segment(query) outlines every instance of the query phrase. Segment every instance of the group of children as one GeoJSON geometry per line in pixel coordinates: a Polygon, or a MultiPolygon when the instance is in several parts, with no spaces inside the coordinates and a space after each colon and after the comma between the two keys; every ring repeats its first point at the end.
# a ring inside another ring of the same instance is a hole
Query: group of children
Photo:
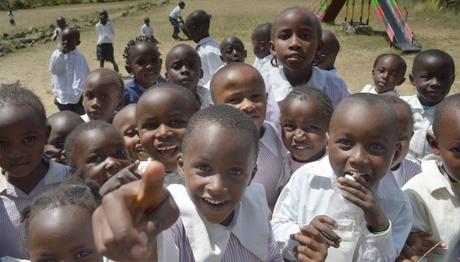
{"type": "Polygon", "coordinates": [[[185,25],[190,38],[197,44],[196,48],[183,44],[176,45],[166,54],[164,79],[160,74],[163,60],[153,37],[139,36],[128,43],[124,51],[125,69],[134,77],[125,84],[116,72],[102,68],[90,72],[76,48],[79,42],[79,31],[68,26],[61,31],[61,47],[53,53],[50,69],[53,75],[53,92],[59,111],[46,119],[44,107],[37,96],[27,89],[14,85],[1,85],[0,94],[0,200],[1,261],[75,261],[293,261],[416,261],[428,254],[430,261],[456,261],[460,256],[460,229],[455,222],[459,214],[460,176],[460,95],[447,96],[454,82],[455,69],[452,57],[440,50],[427,50],[417,54],[409,78],[418,92],[413,96],[399,98],[395,88],[405,81],[406,62],[400,56],[392,54],[378,55],[372,70],[373,85],[366,86],[361,93],[351,95],[333,63],[341,46],[333,33],[322,29],[319,20],[308,10],[296,7],[283,10],[274,22],[258,25],[251,36],[256,58],[253,66],[245,64],[246,50],[242,41],[234,36],[226,37],[219,45],[209,36],[210,16],[203,10],[194,11],[186,18],[185,25]]]}

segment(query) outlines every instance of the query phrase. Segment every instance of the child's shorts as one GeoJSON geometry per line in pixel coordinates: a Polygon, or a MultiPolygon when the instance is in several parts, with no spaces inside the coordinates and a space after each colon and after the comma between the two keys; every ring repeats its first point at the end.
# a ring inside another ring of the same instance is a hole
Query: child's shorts
{"type": "Polygon", "coordinates": [[[96,52],[97,58],[99,61],[103,60],[110,61],[114,61],[114,51],[113,44],[111,43],[105,43],[97,45],[97,50],[96,52]]]}

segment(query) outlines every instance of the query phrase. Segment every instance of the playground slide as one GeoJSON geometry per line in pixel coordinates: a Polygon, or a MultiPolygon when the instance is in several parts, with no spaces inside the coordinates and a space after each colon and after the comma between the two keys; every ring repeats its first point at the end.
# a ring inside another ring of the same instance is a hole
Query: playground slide
{"type": "Polygon", "coordinates": [[[373,0],[373,3],[376,9],[379,16],[383,21],[385,25],[387,34],[391,42],[398,48],[405,52],[418,52],[421,50],[420,46],[413,43],[413,34],[407,23],[405,21],[398,6],[394,0],[373,0]]]}
{"type": "Polygon", "coordinates": [[[345,4],[347,0],[332,0],[330,1],[322,1],[318,11],[317,12],[317,16],[321,22],[329,23],[333,23],[335,19],[345,4]]]}

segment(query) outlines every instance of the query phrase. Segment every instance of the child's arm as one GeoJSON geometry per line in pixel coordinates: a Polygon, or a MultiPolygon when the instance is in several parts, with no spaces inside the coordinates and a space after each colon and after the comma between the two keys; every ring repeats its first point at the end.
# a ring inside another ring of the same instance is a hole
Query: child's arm
{"type": "Polygon", "coordinates": [[[160,164],[157,162],[151,164],[143,175],[142,180],[133,182],[125,185],[103,197],[102,205],[93,213],[93,225],[95,242],[99,252],[105,256],[118,261],[134,261],[147,258],[152,256],[151,246],[156,246],[156,236],[162,231],[168,228],[177,220],[179,212],[177,206],[172,198],[163,187],[164,167],[160,164]]]}
{"type": "Polygon", "coordinates": [[[62,73],[65,68],[65,65],[66,61],[64,53],[63,53],[59,50],[55,50],[52,55],[51,58],[49,67],[49,71],[53,74],[58,75],[62,73]]]}
{"type": "Polygon", "coordinates": [[[142,177],[136,171],[138,168],[140,162],[138,159],[136,162],[124,168],[115,174],[111,177],[100,187],[99,192],[102,196],[103,196],[121,187],[122,186],[131,182],[139,180],[142,177]]]}

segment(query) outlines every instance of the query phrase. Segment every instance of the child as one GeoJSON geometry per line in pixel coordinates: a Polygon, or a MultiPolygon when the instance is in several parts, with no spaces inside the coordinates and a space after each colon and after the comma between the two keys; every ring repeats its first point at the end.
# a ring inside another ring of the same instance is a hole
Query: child
{"type": "Polygon", "coordinates": [[[67,26],[65,18],[62,16],[58,16],[56,19],[56,24],[57,26],[53,33],[52,38],[51,36],[52,41],[56,41],[57,39],[58,45],[58,49],[59,49],[62,42],[62,40],[61,34],[63,29],[67,26]]]}
{"type": "Polygon", "coordinates": [[[113,122],[114,127],[122,134],[126,148],[130,157],[133,161],[138,160],[143,161],[147,160],[149,156],[145,151],[141,145],[135,118],[136,110],[136,104],[130,104],[121,109],[114,117],[113,122]]]}
{"type": "Polygon", "coordinates": [[[425,50],[417,54],[413,62],[412,72],[409,76],[412,84],[417,90],[417,94],[412,96],[402,97],[411,107],[414,121],[414,135],[410,144],[408,158],[419,163],[420,163],[423,157],[431,153],[432,150],[426,140],[426,134],[430,131],[436,105],[443,100],[450,90],[455,78],[455,66],[452,57],[447,53],[443,51],[434,49],[425,50]]]}
{"type": "Polygon", "coordinates": [[[50,159],[57,162],[65,164],[66,160],[63,152],[65,140],[69,133],[76,128],[76,127],[84,122],[81,117],[73,112],[69,111],[60,111],[48,117],[47,121],[50,131],[48,138],[47,144],[45,146],[45,155],[50,159]]]}
{"type": "MultiPolygon", "coordinates": [[[[159,247],[166,245],[172,246],[175,250],[176,259],[162,259],[165,261],[283,261],[271,236],[271,229],[268,220],[269,213],[262,186],[250,181],[256,167],[258,132],[250,118],[232,107],[224,105],[217,105],[201,110],[190,120],[183,142],[183,152],[177,160],[179,171],[185,178],[185,187],[181,185],[172,185],[167,187],[180,210],[180,216],[171,229],[162,233],[163,243],[157,242],[159,247]],[[171,241],[164,241],[167,235],[171,237],[171,241]],[[257,221],[257,223],[248,223],[248,221],[257,221]]],[[[133,199],[140,199],[136,194],[142,190],[142,183],[132,183],[112,193],[109,201],[104,201],[103,206],[95,212],[94,226],[97,246],[104,247],[106,254],[121,254],[125,250],[132,251],[132,244],[135,248],[148,244],[136,237],[139,222],[146,219],[145,213],[134,210],[126,205],[133,199]],[[125,211],[117,222],[107,211],[115,207],[125,211]],[[102,223],[115,226],[106,227],[108,231],[101,231],[102,223]],[[118,234],[122,226],[130,234],[118,234]],[[132,222],[135,217],[140,219],[132,222]],[[109,240],[108,235],[114,236],[109,240]]],[[[132,260],[131,256],[126,256],[123,261],[132,260]]],[[[170,222],[163,219],[163,223],[170,222]]],[[[150,207],[144,203],[145,208],[150,207]]],[[[136,255],[142,255],[139,251],[136,255]]]]}
{"type": "Polygon", "coordinates": [[[253,65],[262,75],[265,75],[264,71],[269,69],[271,66],[271,61],[273,57],[270,52],[270,44],[272,27],[272,23],[264,23],[266,24],[261,24],[256,27],[253,32],[251,36],[251,40],[253,45],[253,50],[255,58],[253,65]]]}
{"type": "Polygon", "coordinates": [[[304,164],[318,160],[326,155],[326,134],[329,127],[329,123],[333,110],[332,103],[327,95],[318,89],[303,87],[299,87],[290,92],[287,97],[283,100],[280,107],[281,115],[281,121],[282,140],[286,148],[289,152],[285,158],[284,166],[287,170],[283,173],[286,176],[281,180],[277,189],[278,195],[287,183],[291,175],[304,164]]]}
{"type": "Polygon", "coordinates": [[[10,8],[7,14],[9,21],[11,26],[15,26],[16,25],[15,21],[15,17],[13,13],[13,10],[11,9],[10,8]]]}
{"type": "Polygon", "coordinates": [[[113,46],[114,38],[114,30],[112,24],[108,19],[109,18],[108,13],[105,9],[99,12],[99,22],[95,25],[96,30],[97,44],[97,58],[100,62],[100,67],[103,68],[105,61],[112,63],[115,72],[119,72],[118,66],[114,58],[114,50],[113,46]]]}
{"type": "Polygon", "coordinates": [[[372,72],[372,77],[374,81],[374,85],[367,85],[360,91],[364,93],[383,94],[399,97],[399,93],[394,89],[405,81],[406,64],[404,60],[401,56],[394,54],[381,54],[375,59],[372,72]]]}
{"type": "Polygon", "coordinates": [[[166,69],[165,75],[169,82],[182,86],[190,90],[194,94],[201,105],[200,107],[204,108],[208,106],[212,103],[209,89],[197,84],[203,75],[203,71],[201,67],[201,60],[196,50],[190,46],[185,44],[180,44],[173,47],[167,54],[165,63],[166,69]]]}
{"type": "Polygon", "coordinates": [[[39,98],[33,93],[27,89],[12,85],[0,87],[0,166],[2,170],[0,177],[0,223],[1,240],[0,245],[0,257],[7,256],[22,258],[27,257],[22,247],[20,236],[23,229],[20,224],[20,211],[42,193],[56,187],[69,173],[69,169],[65,166],[44,158],[43,153],[46,142],[48,131],[46,127],[46,115],[44,107],[39,98]]]}
{"type": "Polygon", "coordinates": [[[94,180],[100,187],[115,174],[127,166],[131,163],[123,138],[119,132],[111,124],[101,121],[90,121],[90,122],[80,125],[70,133],[65,142],[65,152],[68,164],[72,168],[80,172],[84,178],[94,180]]]}
{"type": "Polygon", "coordinates": [[[33,201],[31,205],[25,208],[22,213],[22,220],[24,227],[24,238],[23,242],[31,261],[72,261],[81,260],[87,261],[102,262],[103,258],[97,251],[93,236],[93,231],[91,221],[93,211],[99,206],[100,198],[96,190],[83,184],[63,184],[54,190],[47,192],[33,201]]]}
{"type": "Polygon", "coordinates": [[[180,1],[176,7],[170,12],[169,16],[169,20],[171,24],[173,27],[173,33],[172,35],[173,39],[178,40],[180,39],[178,35],[180,31],[180,23],[184,23],[182,18],[181,15],[181,10],[185,8],[185,3],[182,1],[180,1]]]}
{"type": "Polygon", "coordinates": [[[162,60],[154,39],[151,37],[140,36],[128,42],[125,48],[123,56],[125,60],[125,68],[128,73],[134,76],[133,79],[128,81],[125,86],[124,97],[124,105],[137,102],[144,91],[156,84],[166,82],[160,75],[162,60]]]}
{"type": "Polygon", "coordinates": [[[144,20],[144,24],[141,26],[140,30],[140,34],[141,36],[150,37],[154,37],[154,33],[153,29],[150,25],[150,21],[149,17],[144,17],[143,22],[144,20]]]}
{"type": "Polygon", "coordinates": [[[334,33],[329,30],[324,29],[322,32],[322,43],[323,45],[319,51],[319,60],[317,66],[319,68],[336,74],[336,69],[335,64],[336,58],[340,50],[340,44],[334,33]]]}
{"type": "Polygon", "coordinates": [[[221,42],[220,45],[221,60],[226,64],[237,62],[245,63],[244,62],[247,56],[247,52],[242,41],[237,37],[233,36],[232,36],[224,38],[221,42]]]}
{"type": "Polygon", "coordinates": [[[243,63],[233,63],[225,66],[216,73],[212,79],[211,84],[211,93],[214,104],[227,104],[235,107],[247,114],[253,119],[259,133],[259,153],[257,161],[257,171],[253,181],[264,185],[268,204],[272,209],[278,196],[276,189],[279,180],[282,175],[283,167],[282,163],[284,154],[281,142],[274,127],[268,122],[264,121],[266,112],[267,102],[267,98],[263,80],[259,72],[251,66],[243,63]]]}
{"type": "MultiPolygon", "coordinates": [[[[183,178],[179,177],[176,172],[177,166],[176,162],[178,155],[182,152],[181,145],[183,137],[186,131],[186,127],[189,120],[195,112],[199,110],[199,105],[194,95],[184,87],[169,83],[163,83],[145,92],[137,104],[136,113],[136,121],[141,144],[146,152],[150,155],[151,159],[161,162],[165,167],[167,174],[165,181],[166,184],[177,183],[183,183],[183,178]]],[[[140,171],[145,170],[145,165],[140,165],[140,171]]]]}
{"type": "Polygon", "coordinates": [[[91,72],[86,79],[85,83],[85,87],[83,95],[83,106],[86,114],[81,116],[85,122],[92,120],[99,120],[111,123],[116,110],[120,109],[123,104],[124,84],[119,74],[109,69],[101,68],[91,72]]]}
{"type": "Polygon", "coordinates": [[[345,261],[395,261],[401,250],[411,227],[412,219],[410,203],[397,184],[393,176],[388,173],[392,163],[399,155],[399,133],[397,128],[398,120],[392,107],[381,97],[369,94],[355,94],[343,100],[334,111],[330,123],[328,135],[328,151],[329,157],[302,167],[295,172],[282,192],[276,204],[272,219],[275,240],[284,247],[291,234],[295,234],[293,238],[299,243],[300,247],[294,248],[294,252],[301,253],[310,242],[325,241],[332,247],[340,249],[334,250],[329,249],[329,256],[333,253],[345,254],[345,250],[355,246],[345,261]],[[354,232],[339,220],[328,216],[341,206],[328,206],[332,202],[336,202],[339,198],[355,207],[354,223],[358,236],[351,241],[338,232],[354,232]]]}
{"type": "Polygon", "coordinates": [[[302,8],[293,7],[285,10],[280,13],[274,22],[272,30],[271,51],[274,57],[274,66],[264,77],[268,91],[273,93],[274,98],[278,103],[282,101],[292,89],[293,87],[304,85],[322,90],[329,96],[334,106],[338,104],[343,98],[349,95],[346,85],[342,79],[333,74],[313,66],[313,62],[317,53],[321,46],[321,38],[322,32],[320,23],[314,14],[307,10],[302,8]]]}
{"type": "Polygon", "coordinates": [[[429,261],[457,261],[460,250],[460,225],[456,222],[460,214],[459,188],[460,176],[460,171],[458,157],[458,143],[460,131],[460,95],[456,94],[446,98],[436,106],[433,125],[433,134],[427,134],[428,143],[433,147],[433,154],[423,159],[422,164],[422,173],[407,182],[403,189],[411,201],[414,217],[414,222],[411,235],[422,233],[421,242],[428,241],[428,245],[419,250],[420,246],[414,245],[418,258],[438,242],[443,241],[431,254],[429,261]]]}
{"type": "Polygon", "coordinates": [[[397,183],[401,187],[408,181],[413,177],[421,172],[420,165],[406,158],[409,150],[409,144],[413,134],[413,127],[414,123],[410,106],[404,101],[400,98],[388,95],[383,95],[382,97],[393,106],[397,116],[399,124],[399,133],[400,131],[399,139],[401,143],[401,152],[399,157],[394,161],[392,166],[391,171],[395,178],[397,183]]]}
{"type": "Polygon", "coordinates": [[[76,28],[68,27],[61,32],[61,48],[54,51],[51,57],[49,68],[52,75],[51,81],[52,91],[55,98],[54,102],[60,111],[69,110],[81,115],[85,113],[82,106],[82,97],[84,81],[90,70],[87,62],[85,56],[75,48],[80,44],[80,33],[76,28]]]}
{"type": "Polygon", "coordinates": [[[197,45],[196,49],[200,57],[203,71],[203,76],[198,84],[205,85],[209,81],[214,74],[223,64],[220,58],[221,52],[220,54],[219,45],[209,36],[210,20],[210,15],[203,10],[197,10],[189,14],[185,22],[185,26],[190,37],[197,45]]]}

